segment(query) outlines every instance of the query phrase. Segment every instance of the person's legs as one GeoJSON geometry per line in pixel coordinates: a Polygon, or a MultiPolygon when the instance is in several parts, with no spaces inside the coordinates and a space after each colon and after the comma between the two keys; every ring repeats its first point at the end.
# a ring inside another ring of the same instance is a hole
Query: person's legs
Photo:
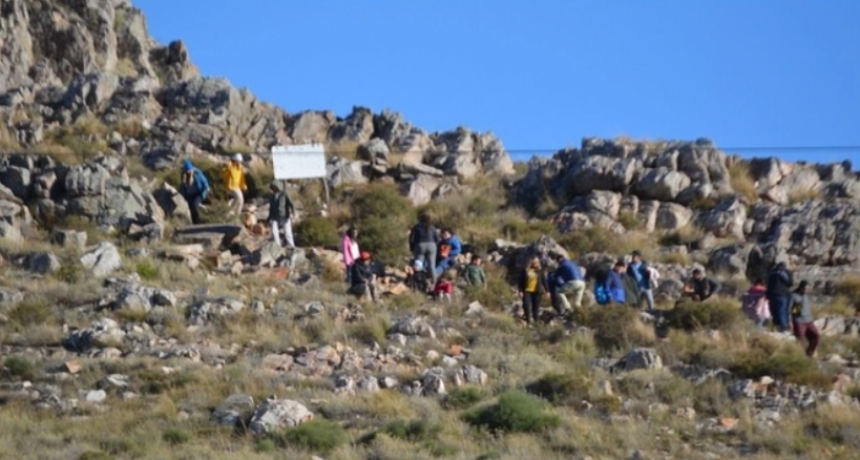
{"type": "Polygon", "coordinates": [[[281,225],[283,228],[286,245],[291,248],[295,247],[291,223],[291,219],[287,218],[287,219],[282,220],[281,225]]]}
{"type": "Polygon", "coordinates": [[[346,282],[348,286],[351,286],[352,282],[352,266],[347,264],[346,269],[346,282]]]}
{"type": "Polygon", "coordinates": [[[781,332],[788,331],[789,327],[789,296],[779,296],[780,300],[779,307],[780,316],[781,332]]]}
{"type": "Polygon", "coordinates": [[[531,304],[532,308],[532,317],[535,322],[537,321],[539,317],[541,296],[540,293],[534,292],[536,293],[527,293],[526,295],[532,296],[531,304]]]}
{"type": "Polygon", "coordinates": [[[277,219],[271,221],[271,228],[273,239],[276,245],[281,246],[280,231],[279,224],[277,220],[277,219]]]}
{"type": "Polygon", "coordinates": [[[564,312],[561,310],[569,311],[572,309],[569,301],[567,297],[567,293],[572,291],[572,281],[566,283],[559,287],[555,289],[555,296],[557,298],[553,305],[560,314],[564,312]]]}
{"type": "Polygon", "coordinates": [[[199,208],[202,202],[202,195],[198,195],[189,201],[189,207],[192,224],[199,224],[200,222],[199,212],[199,208]]]}
{"type": "Polygon", "coordinates": [[[523,293],[522,302],[523,315],[524,319],[529,324],[531,321],[530,317],[532,308],[531,304],[532,300],[531,294],[526,292],[527,293],[523,293]]]}
{"type": "Polygon", "coordinates": [[[427,273],[431,276],[432,284],[435,287],[438,277],[435,269],[436,265],[436,255],[437,247],[435,243],[421,243],[420,246],[423,256],[427,273]]]}
{"type": "Polygon", "coordinates": [[[571,291],[574,295],[574,307],[578,308],[582,308],[582,301],[586,287],[586,283],[581,280],[574,280],[569,283],[571,291]]]}
{"type": "Polygon", "coordinates": [[[806,352],[808,356],[813,357],[815,354],[820,338],[820,334],[817,328],[814,323],[810,322],[805,324],[805,336],[808,342],[808,346],[806,352]]]}
{"type": "Polygon", "coordinates": [[[654,297],[652,289],[640,289],[642,296],[646,301],[648,306],[649,311],[655,310],[655,304],[654,297]]]}
{"type": "Polygon", "coordinates": [[[438,262],[436,266],[436,273],[438,277],[446,270],[453,265],[453,258],[447,257],[438,262]]]}

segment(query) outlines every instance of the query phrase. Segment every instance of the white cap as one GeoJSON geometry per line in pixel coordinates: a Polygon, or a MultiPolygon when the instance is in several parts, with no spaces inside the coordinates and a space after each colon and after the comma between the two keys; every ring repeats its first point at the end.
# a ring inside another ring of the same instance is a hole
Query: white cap
{"type": "Polygon", "coordinates": [[[237,153],[233,155],[232,160],[240,163],[244,161],[244,159],[242,155],[238,153],[237,153]]]}

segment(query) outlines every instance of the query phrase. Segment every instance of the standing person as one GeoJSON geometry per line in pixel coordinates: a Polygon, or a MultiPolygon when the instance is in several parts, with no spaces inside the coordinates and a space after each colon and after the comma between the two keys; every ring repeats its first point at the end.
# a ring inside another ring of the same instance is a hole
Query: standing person
{"type": "Polygon", "coordinates": [[[644,298],[647,303],[649,312],[654,310],[655,305],[652,287],[651,272],[650,267],[643,261],[641,252],[635,250],[632,254],[632,261],[627,270],[627,275],[635,280],[640,294],[640,298],[644,298]]]}
{"type": "Polygon", "coordinates": [[[800,343],[805,338],[808,343],[806,350],[807,356],[814,358],[820,337],[820,333],[815,325],[809,299],[807,292],[808,282],[804,280],[800,282],[797,288],[791,297],[791,304],[790,308],[792,317],[794,334],[800,343]]]}
{"type": "Polygon", "coordinates": [[[236,153],[224,167],[222,171],[222,175],[226,188],[232,196],[229,204],[231,208],[229,216],[237,215],[241,216],[242,210],[244,206],[244,192],[247,188],[243,163],[244,160],[241,154],[236,153]]]}
{"type": "Polygon", "coordinates": [[[359,245],[357,240],[358,232],[354,226],[350,226],[344,235],[341,242],[341,246],[346,275],[347,284],[351,284],[351,267],[360,258],[360,252],[359,245]]]}
{"type": "Polygon", "coordinates": [[[625,286],[623,275],[625,271],[625,264],[619,260],[614,266],[613,269],[607,272],[604,286],[610,304],[611,303],[623,305],[626,301],[625,286]]]}
{"type": "Polygon", "coordinates": [[[438,277],[435,269],[436,263],[437,246],[440,240],[439,233],[433,225],[430,216],[426,214],[422,214],[419,219],[419,223],[412,228],[409,239],[410,248],[416,259],[421,260],[432,280],[432,286],[435,286],[438,277]]]}
{"type": "Polygon", "coordinates": [[[768,275],[766,293],[771,314],[774,322],[779,332],[787,332],[789,328],[789,305],[792,295],[791,288],[793,284],[793,277],[791,272],[787,268],[785,262],[780,262],[776,266],[768,275]]]}
{"type": "Polygon", "coordinates": [[[546,278],[541,266],[540,259],[536,256],[531,259],[529,265],[522,271],[519,281],[519,295],[523,299],[522,304],[526,323],[536,322],[539,317],[540,303],[542,297],[546,291],[546,278]]]}
{"type": "Polygon", "coordinates": [[[571,305],[566,295],[568,293],[574,293],[574,306],[578,308],[582,307],[582,301],[586,286],[583,274],[581,268],[576,264],[561,254],[557,254],[556,259],[558,266],[554,273],[554,281],[550,286],[551,294],[554,300],[553,305],[560,315],[564,313],[562,309],[568,311],[572,310],[571,305]]]}
{"type": "Polygon", "coordinates": [[[759,279],[754,282],[752,287],[742,296],[742,310],[746,316],[752,320],[759,328],[763,327],[766,321],[771,318],[768,301],[766,295],[766,288],[763,280],[759,279]]]}
{"type": "Polygon", "coordinates": [[[439,261],[437,262],[436,269],[437,278],[446,270],[454,265],[457,257],[462,253],[462,244],[451,228],[444,228],[441,232],[441,241],[440,248],[447,244],[448,248],[446,253],[440,253],[439,261]]]}
{"type": "Polygon", "coordinates": [[[708,299],[719,290],[720,286],[718,283],[709,278],[705,277],[701,269],[697,268],[692,271],[692,279],[685,284],[684,289],[684,295],[691,298],[694,301],[702,302],[708,299]]]}
{"type": "Polygon", "coordinates": [[[352,265],[351,285],[349,291],[351,294],[355,295],[361,299],[368,295],[374,303],[377,301],[376,282],[376,276],[373,271],[371,260],[371,254],[366,251],[362,251],[358,261],[352,265]]]}
{"type": "Polygon", "coordinates": [[[199,208],[203,201],[207,198],[210,188],[209,183],[203,172],[196,168],[190,160],[186,159],[183,163],[183,173],[181,183],[179,188],[179,192],[187,202],[189,207],[192,224],[200,224],[199,208]]]}
{"type": "Polygon", "coordinates": [[[271,226],[274,241],[278,246],[282,246],[280,234],[282,228],[287,246],[294,249],[295,245],[292,230],[291,219],[294,213],[294,206],[290,198],[281,181],[276,180],[271,183],[270,188],[272,192],[269,207],[269,219],[271,226]]]}

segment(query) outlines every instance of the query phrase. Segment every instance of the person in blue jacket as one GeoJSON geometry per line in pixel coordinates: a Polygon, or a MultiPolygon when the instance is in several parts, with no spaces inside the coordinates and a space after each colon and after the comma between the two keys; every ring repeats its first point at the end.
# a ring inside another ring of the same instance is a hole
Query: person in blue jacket
{"type": "Polygon", "coordinates": [[[196,168],[190,160],[186,159],[183,163],[182,170],[183,171],[179,192],[188,203],[191,216],[192,224],[200,224],[199,208],[202,203],[207,197],[210,190],[210,186],[208,180],[201,170],[196,168]]]}
{"type": "Polygon", "coordinates": [[[451,228],[443,228],[440,234],[441,238],[440,247],[440,257],[436,267],[436,274],[438,278],[446,270],[454,265],[457,257],[462,253],[462,244],[451,228]],[[443,247],[447,245],[447,249],[443,247]],[[447,250],[447,253],[442,252],[447,250]]]}
{"type": "Polygon", "coordinates": [[[605,284],[605,289],[611,303],[625,304],[626,300],[625,291],[625,285],[623,277],[625,270],[625,264],[620,261],[615,264],[614,268],[607,273],[605,284]]]}

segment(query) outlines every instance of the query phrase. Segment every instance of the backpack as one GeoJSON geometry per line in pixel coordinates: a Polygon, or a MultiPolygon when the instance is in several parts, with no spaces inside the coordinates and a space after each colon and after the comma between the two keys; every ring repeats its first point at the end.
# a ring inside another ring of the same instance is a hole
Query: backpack
{"type": "Polygon", "coordinates": [[[599,282],[595,284],[594,292],[595,300],[599,305],[606,305],[609,301],[609,297],[607,292],[603,283],[599,282]]]}
{"type": "Polygon", "coordinates": [[[655,289],[659,287],[660,274],[654,267],[649,265],[646,269],[648,271],[650,282],[652,289],[655,289]]]}
{"type": "Polygon", "coordinates": [[[439,252],[440,258],[444,259],[448,257],[450,253],[451,249],[451,245],[446,243],[442,243],[439,247],[439,252]]]}
{"type": "Polygon", "coordinates": [[[802,299],[792,296],[791,300],[790,313],[793,316],[800,316],[802,311],[802,299]]]}

